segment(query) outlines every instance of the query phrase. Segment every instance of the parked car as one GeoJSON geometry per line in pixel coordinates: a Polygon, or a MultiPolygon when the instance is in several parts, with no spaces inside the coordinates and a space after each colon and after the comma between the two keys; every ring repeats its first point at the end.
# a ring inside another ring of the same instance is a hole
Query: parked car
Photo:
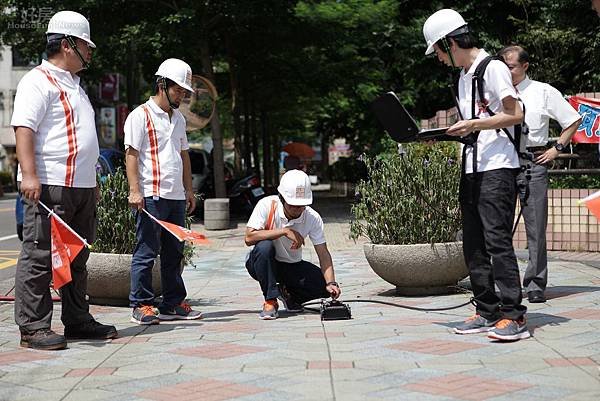
{"type": "Polygon", "coordinates": [[[188,151],[190,158],[191,167],[192,175],[192,188],[194,193],[198,193],[202,192],[201,189],[205,187],[206,181],[210,179],[211,170],[210,165],[210,160],[209,153],[204,150],[200,149],[191,149],[188,151]]]}

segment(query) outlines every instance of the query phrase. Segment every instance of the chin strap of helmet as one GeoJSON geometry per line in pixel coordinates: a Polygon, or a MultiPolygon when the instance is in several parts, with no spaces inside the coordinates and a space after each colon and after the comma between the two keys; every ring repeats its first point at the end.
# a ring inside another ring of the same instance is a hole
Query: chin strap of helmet
{"type": "Polygon", "coordinates": [[[173,102],[172,101],[169,95],[166,78],[165,77],[162,77],[158,78],[159,85],[163,90],[167,98],[167,100],[171,109],[178,109],[179,105],[173,102]]]}
{"type": "Polygon", "coordinates": [[[454,60],[447,37],[444,37],[440,40],[444,49],[444,50],[448,55],[453,68],[458,68],[454,60]]]}
{"type": "Polygon", "coordinates": [[[77,55],[82,65],[83,69],[88,69],[90,65],[83,57],[80,52],[74,39],[72,36],[65,36],[65,39],[71,48],[77,55]]]}

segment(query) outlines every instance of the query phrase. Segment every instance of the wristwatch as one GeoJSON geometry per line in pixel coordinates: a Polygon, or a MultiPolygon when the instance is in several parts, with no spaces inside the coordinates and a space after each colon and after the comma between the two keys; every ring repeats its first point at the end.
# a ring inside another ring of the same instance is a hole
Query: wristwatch
{"type": "Polygon", "coordinates": [[[326,284],[327,286],[332,285],[333,285],[339,288],[339,284],[335,281],[330,281],[332,282],[327,282],[326,284]]]}
{"type": "Polygon", "coordinates": [[[554,145],[554,147],[558,152],[562,152],[565,148],[565,145],[562,144],[558,142],[554,145]]]}

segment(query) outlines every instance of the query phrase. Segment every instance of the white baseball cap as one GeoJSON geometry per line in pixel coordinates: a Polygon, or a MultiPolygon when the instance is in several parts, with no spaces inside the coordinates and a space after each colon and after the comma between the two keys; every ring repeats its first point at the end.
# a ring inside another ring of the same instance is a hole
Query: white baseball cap
{"type": "Polygon", "coordinates": [[[310,180],[307,174],[301,170],[290,170],[285,173],[280,180],[280,184],[278,187],[278,191],[284,199],[287,204],[294,206],[304,206],[312,204],[313,198],[310,180]]]}

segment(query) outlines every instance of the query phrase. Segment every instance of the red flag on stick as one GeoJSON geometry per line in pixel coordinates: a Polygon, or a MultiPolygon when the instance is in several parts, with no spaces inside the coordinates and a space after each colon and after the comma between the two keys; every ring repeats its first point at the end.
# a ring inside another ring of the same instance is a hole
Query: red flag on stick
{"type": "Polygon", "coordinates": [[[180,241],[187,241],[197,245],[209,244],[210,243],[206,237],[202,234],[180,226],[172,223],[160,220],[150,214],[146,209],[142,209],[150,218],[160,225],[167,231],[176,237],[180,241]]]}
{"type": "Polygon", "coordinates": [[[70,265],[75,258],[84,246],[84,244],[58,221],[55,216],[50,214],[51,230],[51,258],[52,264],[53,286],[57,290],[72,281],[70,265]]]}
{"type": "Polygon", "coordinates": [[[591,213],[599,220],[600,220],[600,191],[598,191],[594,193],[585,198],[580,200],[578,203],[585,203],[586,206],[591,213]]]}
{"type": "Polygon", "coordinates": [[[89,244],[80,236],[65,222],[42,202],[40,200],[38,204],[48,211],[51,225],[51,260],[53,280],[53,288],[58,289],[72,281],[70,266],[72,262],[84,246],[89,247],[89,244]]]}

